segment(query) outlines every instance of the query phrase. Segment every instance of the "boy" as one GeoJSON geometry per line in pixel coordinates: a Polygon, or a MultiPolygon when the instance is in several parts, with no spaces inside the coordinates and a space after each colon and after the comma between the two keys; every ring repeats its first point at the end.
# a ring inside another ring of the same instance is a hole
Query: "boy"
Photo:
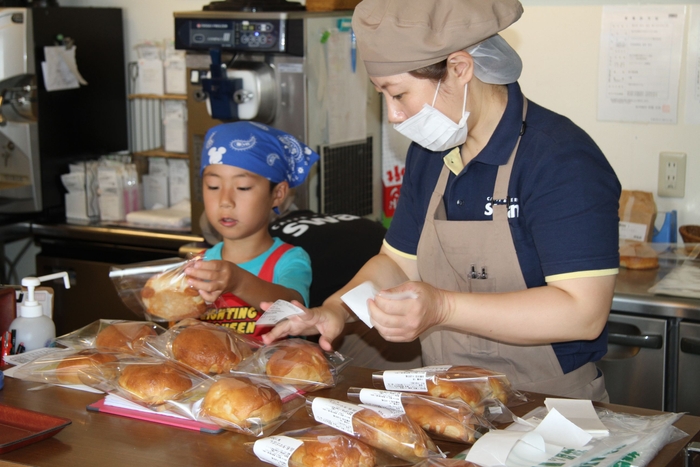
{"type": "Polygon", "coordinates": [[[200,174],[202,178],[204,206],[207,219],[223,240],[204,253],[204,261],[198,261],[186,270],[189,284],[199,290],[200,295],[213,306],[199,319],[233,328],[239,332],[257,337],[271,328],[258,329],[255,323],[261,314],[260,303],[280,299],[308,304],[311,279],[311,265],[309,257],[302,248],[292,246],[270,235],[268,228],[270,213],[283,203],[290,189],[300,185],[307,177],[311,166],[320,158],[315,152],[289,134],[259,123],[241,121],[218,125],[207,132],[203,149],[200,174]]]}

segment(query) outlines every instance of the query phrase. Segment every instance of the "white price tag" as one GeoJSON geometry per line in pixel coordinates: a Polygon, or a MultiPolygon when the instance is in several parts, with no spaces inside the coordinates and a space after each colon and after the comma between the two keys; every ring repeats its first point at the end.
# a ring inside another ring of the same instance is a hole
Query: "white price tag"
{"type": "Polygon", "coordinates": [[[287,467],[289,459],[296,449],[298,449],[303,443],[303,441],[285,436],[278,435],[257,440],[254,444],[253,449],[256,456],[261,460],[279,467],[287,467]]]}
{"type": "Polygon", "coordinates": [[[282,300],[277,300],[264,312],[257,322],[257,325],[266,326],[273,326],[290,316],[304,314],[303,310],[289,302],[282,300]]]}
{"type": "Polygon", "coordinates": [[[352,425],[352,418],[354,414],[363,409],[361,407],[347,402],[324,398],[316,397],[312,403],[312,412],[315,420],[318,422],[339,430],[353,436],[354,432],[352,425]]]}
{"type": "Polygon", "coordinates": [[[624,239],[638,241],[642,242],[646,241],[647,230],[647,226],[643,224],[627,222],[619,222],[619,238],[624,239]]]}
{"type": "Polygon", "coordinates": [[[383,407],[391,410],[394,412],[403,414],[405,411],[401,399],[401,393],[389,391],[364,388],[360,390],[359,398],[362,403],[378,407],[383,407]]]}
{"type": "Polygon", "coordinates": [[[383,379],[384,385],[387,390],[396,391],[419,392],[427,392],[426,371],[420,371],[388,370],[383,372],[383,379]]]}

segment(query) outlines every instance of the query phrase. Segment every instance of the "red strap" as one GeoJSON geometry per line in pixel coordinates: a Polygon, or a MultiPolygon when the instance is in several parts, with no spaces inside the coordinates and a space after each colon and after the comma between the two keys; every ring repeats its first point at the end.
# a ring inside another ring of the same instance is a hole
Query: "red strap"
{"type": "Polygon", "coordinates": [[[278,261],[284,253],[293,248],[293,245],[287,243],[283,243],[274,251],[270,255],[266,260],[263,265],[258,275],[260,278],[269,282],[272,282],[273,280],[274,269],[278,261]]]}

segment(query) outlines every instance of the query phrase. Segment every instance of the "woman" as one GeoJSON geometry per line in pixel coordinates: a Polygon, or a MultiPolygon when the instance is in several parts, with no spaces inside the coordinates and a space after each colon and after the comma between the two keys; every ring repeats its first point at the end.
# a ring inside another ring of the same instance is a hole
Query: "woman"
{"type": "Polygon", "coordinates": [[[266,338],[267,342],[284,335],[321,333],[320,344],[328,349],[346,322],[354,318],[338,297],[368,279],[383,291],[368,304],[373,324],[388,342],[405,342],[420,337],[424,364],[471,364],[504,372],[517,389],[598,400],[607,400],[603,377],[593,363],[604,355],[607,345],[606,325],[618,267],[618,202],[621,188],[612,169],[594,142],[569,120],[525,99],[517,82],[522,66],[517,54],[497,33],[521,17],[522,5],[516,0],[365,0],[356,9],[352,21],[359,53],[376,88],[386,99],[389,119],[398,131],[413,140],[407,156],[406,171],[397,210],[380,253],[369,261],[347,286],[307,314],[281,323],[266,338]],[[398,293],[415,298],[390,299],[398,293]]]}

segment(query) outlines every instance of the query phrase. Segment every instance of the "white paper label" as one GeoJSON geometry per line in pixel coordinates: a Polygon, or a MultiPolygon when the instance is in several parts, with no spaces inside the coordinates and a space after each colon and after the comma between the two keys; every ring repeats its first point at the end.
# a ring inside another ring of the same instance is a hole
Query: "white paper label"
{"type": "Polygon", "coordinates": [[[383,379],[384,385],[387,390],[396,391],[421,392],[427,392],[426,371],[420,371],[388,370],[383,372],[383,379]]]}
{"type": "Polygon", "coordinates": [[[642,242],[646,240],[647,228],[645,224],[634,223],[628,222],[619,222],[619,238],[629,240],[640,241],[642,242]]]}
{"type": "Polygon", "coordinates": [[[292,315],[297,315],[304,314],[303,310],[289,302],[282,300],[277,300],[267,309],[257,321],[257,325],[267,325],[272,326],[292,315]]]}
{"type": "Polygon", "coordinates": [[[362,403],[374,406],[387,408],[394,412],[403,414],[405,411],[401,399],[401,393],[388,391],[364,388],[360,390],[359,397],[362,403]]]}
{"type": "Polygon", "coordinates": [[[373,328],[370,318],[370,313],[367,305],[367,301],[374,298],[379,293],[377,289],[371,282],[367,281],[347,292],[341,296],[341,300],[355,313],[357,317],[365,323],[369,328],[373,328]]]}
{"type": "Polygon", "coordinates": [[[312,403],[312,412],[315,420],[318,422],[339,430],[353,436],[354,432],[352,425],[352,418],[354,414],[362,410],[362,407],[347,402],[324,398],[316,397],[312,403]]]}
{"type": "Polygon", "coordinates": [[[298,449],[303,443],[303,441],[285,436],[277,435],[257,440],[254,444],[253,449],[256,456],[261,460],[279,467],[287,467],[289,459],[296,449],[298,449]]]}
{"type": "Polygon", "coordinates": [[[395,418],[399,416],[403,412],[398,412],[388,408],[369,405],[361,404],[360,407],[371,410],[378,414],[383,418],[395,418]]]}

